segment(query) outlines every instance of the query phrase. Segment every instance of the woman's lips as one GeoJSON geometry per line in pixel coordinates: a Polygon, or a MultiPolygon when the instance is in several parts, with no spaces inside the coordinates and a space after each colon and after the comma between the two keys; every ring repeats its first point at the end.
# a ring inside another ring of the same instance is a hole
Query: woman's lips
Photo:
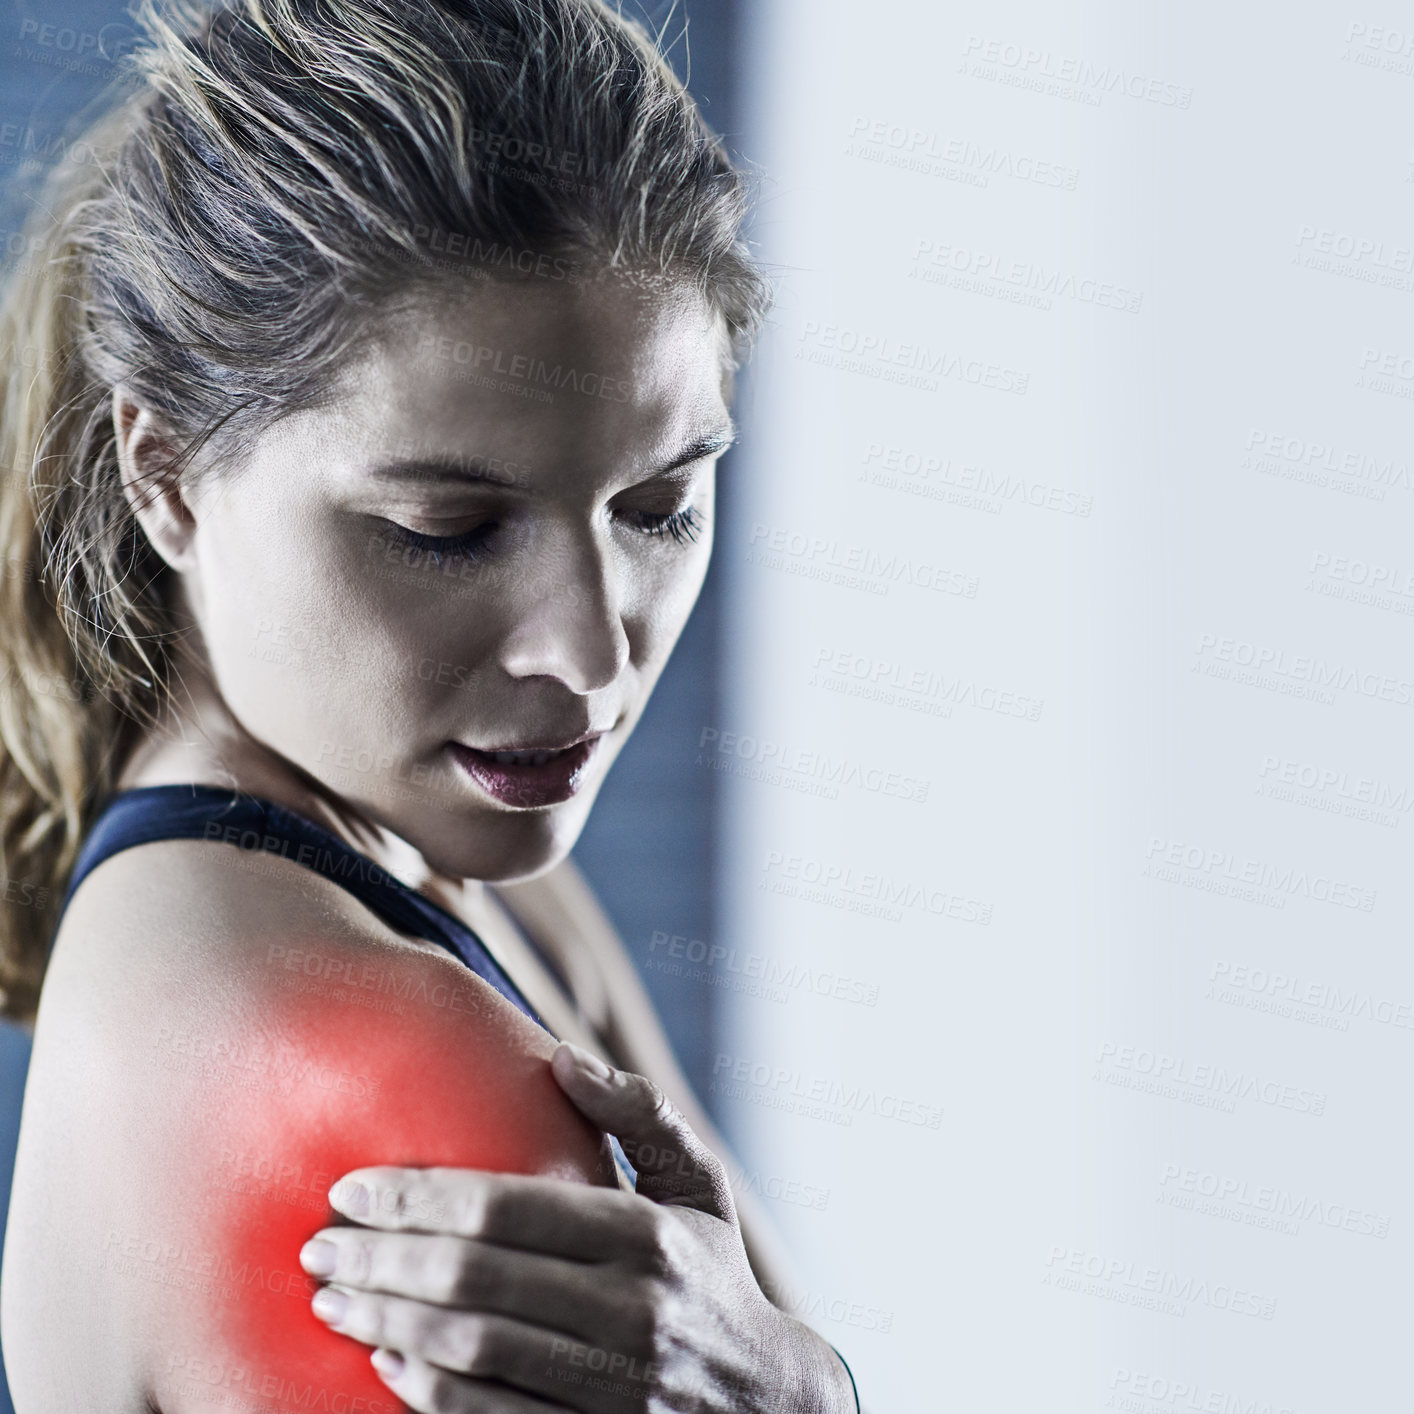
{"type": "Polygon", "coordinates": [[[503,804],[528,810],[562,802],[575,794],[583,782],[586,767],[600,739],[596,737],[569,748],[551,753],[542,764],[517,764],[498,761],[493,754],[452,742],[447,745],[452,758],[482,790],[503,804]]]}

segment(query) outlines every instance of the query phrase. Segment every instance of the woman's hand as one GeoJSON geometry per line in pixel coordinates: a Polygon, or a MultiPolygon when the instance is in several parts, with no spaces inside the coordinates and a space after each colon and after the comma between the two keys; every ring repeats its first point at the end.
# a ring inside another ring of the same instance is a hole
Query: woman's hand
{"type": "Polygon", "coordinates": [[[565,1093],[590,1121],[617,1137],[639,1173],[636,1194],[555,1179],[450,1168],[365,1167],[346,1174],[331,1192],[331,1202],[358,1225],[323,1229],[301,1251],[301,1265],[329,1283],[314,1298],[314,1311],[334,1329],[373,1347],[374,1368],[404,1403],[421,1414],[636,1414],[853,1414],[855,1402],[848,1374],[824,1339],[765,1299],[749,1267],[725,1170],[658,1088],[642,1076],[608,1068],[575,1046],[561,1044],[551,1067],[565,1093]]]}

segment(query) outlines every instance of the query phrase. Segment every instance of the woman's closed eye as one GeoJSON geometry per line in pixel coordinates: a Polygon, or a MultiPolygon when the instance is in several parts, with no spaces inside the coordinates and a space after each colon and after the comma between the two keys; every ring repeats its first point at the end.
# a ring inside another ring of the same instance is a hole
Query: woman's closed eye
{"type": "Polygon", "coordinates": [[[431,535],[417,531],[391,519],[380,518],[386,538],[401,549],[414,551],[436,564],[441,564],[444,559],[451,560],[476,561],[488,554],[498,523],[494,521],[483,522],[471,528],[452,535],[431,535]]]}
{"type": "Polygon", "coordinates": [[[680,545],[695,540],[703,525],[702,513],[694,506],[690,505],[671,512],[660,512],[637,510],[624,512],[634,527],[645,534],[658,537],[669,536],[680,545]]]}
{"type": "MultiPolygon", "coordinates": [[[[414,551],[435,563],[448,559],[475,561],[493,553],[495,534],[502,524],[495,520],[484,521],[468,529],[449,535],[434,535],[419,531],[388,518],[380,518],[383,532],[388,540],[402,549],[414,551]]],[[[637,533],[654,538],[669,538],[681,545],[695,541],[704,524],[703,513],[695,506],[689,505],[673,511],[661,511],[627,508],[614,512],[621,522],[637,533]]]]}

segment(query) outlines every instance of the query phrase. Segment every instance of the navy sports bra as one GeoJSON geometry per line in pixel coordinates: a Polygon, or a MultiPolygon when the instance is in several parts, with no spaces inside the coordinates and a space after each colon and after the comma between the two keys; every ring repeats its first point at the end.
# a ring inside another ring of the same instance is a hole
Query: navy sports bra
{"type": "MultiPolygon", "coordinates": [[[[442,945],[545,1030],[545,1023],[474,932],[466,924],[324,828],[275,803],[233,789],[196,784],[175,784],[129,789],[112,796],[94,822],[77,857],[60,910],[61,916],[82,880],[105,859],[128,847],[164,839],[181,838],[217,840],[251,852],[273,852],[311,869],[343,887],[395,929],[442,945]]],[[[557,970],[536,950],[553,973],[557,970]]]]}
{"type": "MultiPolygon", "coordinates": [[[[341,885],[397,931],[428,940],[444,947],[548,1033],[554,1034],[472,929],[455,916],[398,879],[325,828],[273,802],[237,790],[194,783],[140,787],[115,793],[97,815],[80,849],[60,909],[60,918],[83,879],[104,860],[126,848],[163,839],[184,838],[221,841],[246,850],[277,853],[341,885]]],[[[637,1175],[616,1137],[609,1136],[615,1162],[632,1189],[637,1175]]],[[[521,933],[568,995],[563,976],[529,934],[521,933]]]]}

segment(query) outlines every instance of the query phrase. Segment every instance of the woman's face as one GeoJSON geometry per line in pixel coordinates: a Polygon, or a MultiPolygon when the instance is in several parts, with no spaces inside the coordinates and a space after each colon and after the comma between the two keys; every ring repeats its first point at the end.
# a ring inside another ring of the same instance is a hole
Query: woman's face
{"type": "Polygon", "coordinates": [[[606,773],[638,719],[698,595],[711,551],[715,458],[730,437],[720,318],[692,291],[677,285],[651,292],[616,279],[574,284],[540,278],[523,283],[491,282],[383,319],[330,405],[289,416],[264,434],[233,476],[198,481],[188,500],[195,525],[181,573],[221,698],[246,732],[417,847],[431,866],[452,875],[498,881],[527,877],[559,861],[573,846],[606,773]],[[560,748],[591,735],[596,740],[538,763],[499,762],[487,753],[506,748],[560,748]]]}

